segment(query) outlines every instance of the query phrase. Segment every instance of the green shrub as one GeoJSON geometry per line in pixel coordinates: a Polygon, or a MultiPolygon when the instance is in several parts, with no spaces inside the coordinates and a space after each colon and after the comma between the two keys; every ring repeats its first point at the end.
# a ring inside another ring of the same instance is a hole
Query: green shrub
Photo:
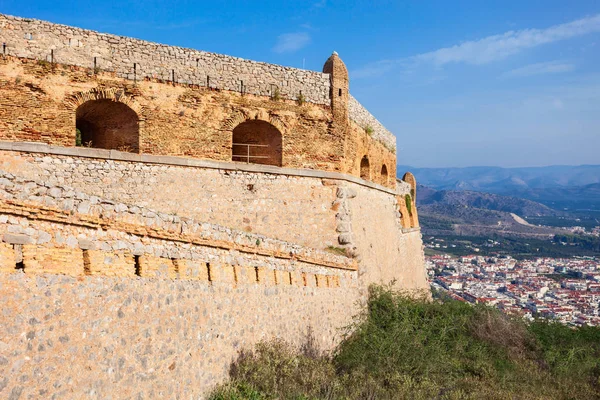
{"type": "Polygon", "coordinates": [[[363,311],[347,329],[344,339],[330,356],[322,354],[311,345],[296,348],[280,340],[259,343],[252,352],[243,352],[231,367],[230,382],[216,389],[210,399],[411,399],[600,399],[600,328],[573,329],[553,323],[538,322],[528,325],[522,320],[512,318],[485,306],[475,306],[445,298],[430,301],[426,296],[415,299],[387,288],[374,286],[369,291],[369,299],[363,311]]]}
{"type": "Polygon", "coordinates": [[[38,65],[44,68],[48,68],[52,67],[52,63],[46,60],[41,59],[37,61],[37,63],[38,65]]]}
{"type": "Polygon", "coordinates": [[[370,136],[372,136],[374,132],[374,130],[371,126],[367,125],[364,129],[366,134],[367,133],[370,136]]]}

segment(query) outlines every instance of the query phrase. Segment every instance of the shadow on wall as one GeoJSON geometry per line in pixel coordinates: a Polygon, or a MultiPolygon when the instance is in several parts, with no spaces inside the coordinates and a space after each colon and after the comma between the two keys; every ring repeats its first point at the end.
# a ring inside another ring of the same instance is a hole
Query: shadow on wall
{"type": "Polygon", "coordinates": [[[370,180],[370,166],[369,161],[367,156],[366,155],[361,159],[360,168],[360,176],[361,178],[366,180],[370,180]]]}
{"type": "Polygon", "coordinates": [[[282,167],[282,134],[276,127],[265,121],[257,120],[252,120],[241,123],[233,130],[232,139],[232,161],[278,166],[282,167]]]}
{"type": "Polygon", "coordinates": [[[100,99],[87,101],[78,107],[76,111],[76,127],[78,135],[76,144],[81,146],[116,150],[139,153],[139,118],[135,111],[125,104],[108,99],[100,99]]]}
{"type": "Polygon", "coordinates": [[[384,164],[383,164],[381,169],[380,178],[380,184],[387,186],[388,182],[388,173],[387,166],[384,164]]]}

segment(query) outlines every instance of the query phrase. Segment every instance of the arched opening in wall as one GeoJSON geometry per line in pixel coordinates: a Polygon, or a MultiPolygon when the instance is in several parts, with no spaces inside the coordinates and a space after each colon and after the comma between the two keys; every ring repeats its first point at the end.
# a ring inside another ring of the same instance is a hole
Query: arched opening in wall
{"type": "Polygon", "coordinates": [[[139,118],[135,111],[125,104],[108,99],[101,99],[97,100],[91,100],[84,103],[77,108],[76,113],[77,145],[96,148],[111,149],[130,152],[139,152],[139,118]]]}
{"type": "Polygon", "coordinates": [[[276,127],[267,122],[259,120],[250,120],[240,124],[233,130],[232,141],[232,161],[267,165],[282,166],[282,134],[276,127]]]}
{"type": "Polygon", "coordinates": [[[380,183],[383,185],[387,185],[388,181],[388,173],[387,166],[384,164],[383,163],[381,170],[380,179],[380,183]]]}
{"type": "Polygon", "coordinates": [[[360,167],[360,176],[361,178],[366,180],[370,180],[370,167],[368,158],[365,154],[361,160],[360,167]]]}

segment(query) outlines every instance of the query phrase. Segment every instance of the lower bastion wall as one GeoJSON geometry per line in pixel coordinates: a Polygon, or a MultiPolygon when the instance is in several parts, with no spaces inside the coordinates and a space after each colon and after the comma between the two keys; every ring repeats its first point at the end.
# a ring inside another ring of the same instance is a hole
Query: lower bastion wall
{"type": "MultiPolygon", "coordinates": [[[[71,149],[22,144],[29,151],[17,151],[19,144],[0,144],[0,208],[0,296],[4,302],[0,322],[0,396],[58,398],[198,398],[227,376],[229,366],[241,349],[252,347],[258,340],[280,337],[299,345],[311,335],[323,350],[333,349],[363,300],[369,283],[387,283],[393,279],[404,289],[426,289],[420,231],[399,214],[399,200],[406,194],[341,174],[207,162],[187,167],[185,159],[147,157],[146,162],[128,161],[125,154],[89,149],[71,149]],[[99,157],[117,153],[119,157],[99,157]]],[[[398,185],[407,192],[410,185],[398,185]]]]}
{"type": "Polygon", "coordinates": [[[82,399],[130,398],[143,399],[199,398],[227,376],[230,363],[241,349],[247,348],[261,339],[280,337],[295,343],[302,343],[310,333],[319,339],[321,347],[330,348],[339,340],[341,332],[337,329],[348,324],[358,298],[357,289],[345,288],[322,290],[306,287],[267,287],[259,285],[235,286],[195,281],[42,275],[36,276],[18,273],[3,275],[0,290],[3,302],[0,326],[3,334],[0,340],[0,396],[7,398],[82,399]]]}

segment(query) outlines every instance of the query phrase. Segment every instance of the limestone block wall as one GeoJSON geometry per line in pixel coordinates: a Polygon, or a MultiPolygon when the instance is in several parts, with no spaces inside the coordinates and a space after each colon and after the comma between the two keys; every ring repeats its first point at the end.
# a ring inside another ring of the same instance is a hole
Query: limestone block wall
{"type": "Polygon", "coordinates": [[[308,102],[329,105],[329,78],[327,74],[247,60],[230,56],[166,45],[113,35],[31,19],[27,19],[0,14],[0,43],[6,43],[5,54],[15,56],[114,72],[119,77],[131,80],[141,80],[148,78],[158,79],[163,81],[197,85],[264,96],[272,96],[276,87],[283,98],[295,100],[301,92],[308,102]]]}
{"type": "Polygon", "coordinates": [[[192,219],[164,213],[144,207],[119,203],[89,195],[65,186],[53,186],[48,183],[15,176],[9,173],[0,172],[0,215],[0,234],[4,233],[3,241],[18,246],[18,250],[22,250],[25,270],[48,272],[61,272],[67,266],[69,274],[89,273],[104,268],[121,276],[132,274],[122,271],[132,265],[131,259],[127,257],[100,263],[96,254],[89,250],[116,251],[137,256],[135,273],[144,276],[161,276],[175,278],[179,276],[179,260],[203,260],[219,264],[236,265],[248,264],[263,267],[278,260],[297,261],[315,265],[354,270],[354,263],[351,259],[319,249],[312,249],[268,237],[230,229],[209,223],[201,223],[192,219]],[[69,250],[80,248],[84,253],[69,250]],[[50,247],[49,253],[42,249],[46,246],[50,247]]]}
{"type": "Polygon", "coordinates": [[[138,206],[112,202],[71,188],[3,172],[0,177],[0,296],[3,300],[0,347],[0,397],[79,398],[126,398],[201,397],[227,376],[229,365],[242,349],[252,347],[258,340],[282,337],[300,346],[310,335],[323,350],[332,349],[342,336],[339,328],[347,325],[364,293],[360,288],[354,259],[246,232],[241,232],[138,206]]]}
{"type": "Polygon", "coordinates": [[[359,187],[356,194],[357,201],[348,202],[352,217],[353,239],[359,259],[359,280],[363,282],[388,283],[395,280],[398,287],[408,290],[427,291],[427,283],[425,269],[419,266],[424,265],[424,257],[421,233],[419,228],[411,226],[410,222],[404,228],[397,201],[393,196],[388,196],[383,193],[359,187]]]}
{"type": "MultiPolygon", "coordinates": [[[[3,170],[32,179],[39,179],[56,186],[68,186],[94,197],[106,199],[117,204],[121,203],[150,208],[161,212],[206,221],[252,233],[257,233],[320,249],[337,244],[335,210],[332,209],[337,187],[319,179],[281,175],[258,174],[239,171],[208,169],[200,170],[190,167],[135,163],[131,162],[23,153],[22,156],[8,151],[0,156],[3,170]]],[[[42,201],[52,205],[57,203],[55,199],[49,196],[42,201]]]]}
{"type": "Polygon", "coordinates": [[[80,221],[70,220],[61,220],[61,213],[42,207],[36,212],[44,215],[33,215],[34,206],[24,206],[2,199],[0,218],[8,220],[0,228],[0,237],[3,247],[3,273],[16,273],[21,271],[29,275],[52,274],[75,276],[94,276],[159,279],[180,279],[232,285],[248,285],[316,287],[324,289],[340,287],[356,287],[358,283],[354,263],[348,258],[326,254],[322,257],[303,258],[300,254],[296,256],[288,254],[268,254],[259,251],[253,252],[249,249],[228,250],[226,242],[220,241],[184,242],[173,233],[160,239],[117,229],[102,228],[107,234],[98,233],[99,229],[83,228],[80,221]],[[142,249],[129,246],[140,242],[144,244],[142,249]],[[19,234],[6,233],[15,231],[24,232],[19,234]],[[327,262],[333,258],[339,263],[327,262]]]}
{"type": "MultiPolygon", "coordinates": [[[[342,174],[260,167],[266,172],[258,172],[250,166],[244,171],[229,163],[192,162],[193,166],[180,159],[166,159],[147,157],[148,162],[134,162],[122,157],[111,158],[98,150],[53,148],[38,146],[41,153],[6,151],[0,153],[0,166],[4,171],[28,179],[44,181],[46,185],[71,188],[90,197],[82,206],[83,210],[99,206],[108,215],[130,203],[126,213],[147,208],[155,211],[142,211],[142,216],[149,221],[172,224],[167,214],[207,221],[252,235],[256,234],[308,247],[322,252],[339,246],[354,255],[358,253],[369,268],[381,268],[390,274],[379,274],[367,282],[386,282],[387,278],[397,272],[399,252],[404,235],[402,229],[409,229],[415,226],[407,213],[400,214],[401,206],[399,201],[410,189],[410,185],[398,185],[407,192],[395,191],[342,174]],[[380,240],[384,243],[394,243],[388,250],[395,252],[389,257],[377,256],[377,250],[370,246],[380,240]],[[371,229],[372,234],[368,236],[353,235],[371,229]],[[105,199],[108,204],[100,204],[98,199],[105,199]],[[380,224],[373,224],[374,219],[382,219],[380,224]]],[[[399,260],[410,271],[422,271],[421,258],[410,257],[399,260]]],[[[47,189],[42,189],[36,200],[51,206],[60,206],[47,189]]],[[[417,255],[422,251],[421,246],[417,244],[417,255]]]]}

